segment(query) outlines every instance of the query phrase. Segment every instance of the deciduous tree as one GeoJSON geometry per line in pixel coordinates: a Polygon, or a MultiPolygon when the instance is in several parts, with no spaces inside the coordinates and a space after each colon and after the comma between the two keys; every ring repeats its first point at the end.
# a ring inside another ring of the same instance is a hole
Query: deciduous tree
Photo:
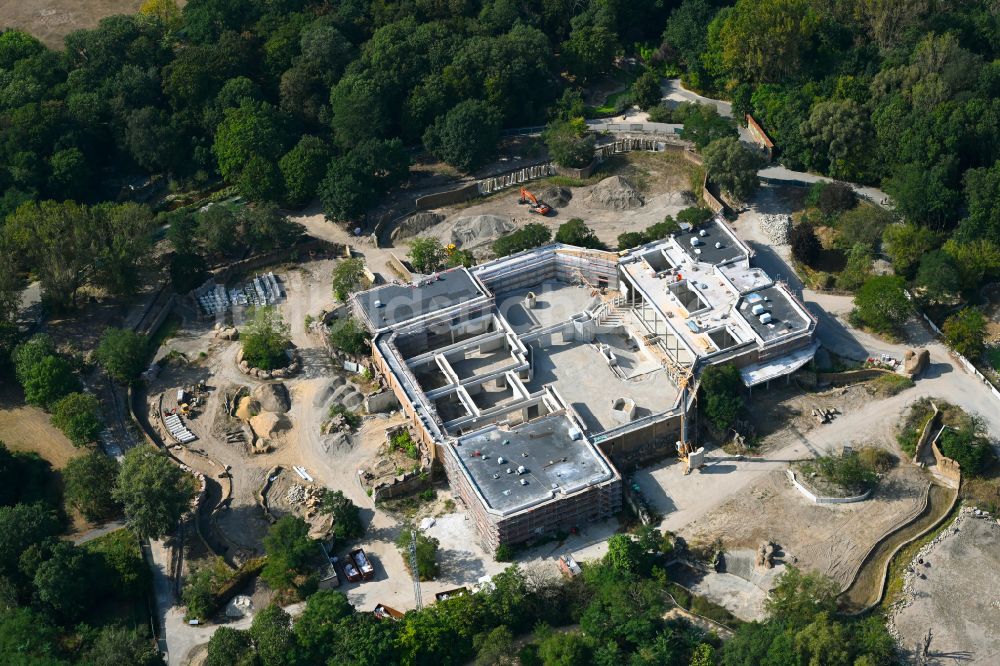
{"type": "Polygon", "coordinates": [[[761,159],[759,155],[743,145],[735,138],[729,137],[716,140],[706,146],[703,152],[704,162],[710,178],[722,188],[738,199],[745,200],[751,196],[759,186],[757,172],[761,165],[761,159]]]}
{"type": "Polygon", "coordinates": [[[79,447],[95,442],[103,426],[99,402],[92,394],[75,392],[67,395],[56,402],[52,405],[52,423],[61,430],[73,444],[79,447]]]}
{"type": "Polygon", "coordinates": [[[121,504],[130,528],[141,536],[153,539],[159,539],[172,531],[183,514],[187,511],[194,492],[193,478],[174,463],[151,447],[137,446],[126,452],[112,494],[112,499],[121,504]]]}
{"type": "Polygon", "coordinates": [[[143,335],[135,332],[130,329],[121,329],[109,327],[103,333],[95,354],[97,360],[108,374],[117,382],[128,385],[135,382],[146,367],[146,360],[149,352],[148,345],[148,339],[143,335]]]}
{"type": "Polygon", "coordinates": [[[116,460],[99,451],[92,451],[86,455],[70,459],[63,472],[65,503],[79,511],[87,520],[94,521],[106,520],[118,514],[120,509],[112,494],[119,471],[119,466],[116,460]]]}

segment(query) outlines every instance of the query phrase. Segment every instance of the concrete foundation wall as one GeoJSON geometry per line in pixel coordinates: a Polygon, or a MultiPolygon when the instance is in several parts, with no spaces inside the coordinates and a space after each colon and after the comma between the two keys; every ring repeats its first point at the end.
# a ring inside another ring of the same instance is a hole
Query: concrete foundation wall
{"type": "MultiPolygon", "coordinates": [[[[648,462],[676,454],[676,442],[680,439],[681,425],[681,418],[679,414],[659,422],[654,422],[644,427],[619,435],[613,435],[604,439],[599,435],[596,440],[599,447],[614,463],[620,469],[636,467],[648,462]]],[[[694,423],[689,423],[689,428],[693,428],[694,423]]]]}

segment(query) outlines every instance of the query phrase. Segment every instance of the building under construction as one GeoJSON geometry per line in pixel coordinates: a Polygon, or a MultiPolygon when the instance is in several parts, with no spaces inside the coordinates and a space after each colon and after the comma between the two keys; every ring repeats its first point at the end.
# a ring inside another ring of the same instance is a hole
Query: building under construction
{"type": "Polygon", "coordinates": [[[680,441],[694,438],[686,418],[693,407],[697,376],[705,365],[729,361],[739,367],[747,387],[785,376],[807,363],[815,352],[815,320],[791,293],[751,264],[751,252],[720,219],[695,228],[683,228],[669,238],[619,254],[552,244],[468,269],[458,268],[423,278],[413,284],[389,284],[352,296],[352,307],[371,332],[374,362],[388,379],[412,425],[474,515],[483,545],[490,549],[608,517],[621,509],[621,478],[614,466],[631,465],[675,452],[680,441]]]}

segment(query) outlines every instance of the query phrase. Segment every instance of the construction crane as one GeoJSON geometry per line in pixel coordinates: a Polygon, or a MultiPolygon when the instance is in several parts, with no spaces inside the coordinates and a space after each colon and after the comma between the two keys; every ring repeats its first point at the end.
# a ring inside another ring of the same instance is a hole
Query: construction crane
{"type": "Polygon", "coordinates": [[[544,216],[551,212],[551,208],[546,204],[538,199],[535,195],[522,186],[521,185],[519,203],[522,204],[530,204],[529,212],[544,216]]]}
{"type": "Polygon", "coordinates": [[[420,584],[417,557],[417,550],[416,531],[414,528],[411,532],[411,538],[409,546],[409,555],[410,565],[413,582],[414,593],[416,609],[419,610],[422,608],[422,596],[420,584]]]}

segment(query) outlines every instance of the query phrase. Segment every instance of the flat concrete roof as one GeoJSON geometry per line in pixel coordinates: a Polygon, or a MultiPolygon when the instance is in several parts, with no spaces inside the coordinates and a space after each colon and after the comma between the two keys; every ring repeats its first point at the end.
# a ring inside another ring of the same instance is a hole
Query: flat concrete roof
{"type": "Polygon", "coordinates": [[[811,321],[800,313],[784,290],[775,285],[749,294],[741,298],[737,305],[737,309],[758,336],[766,342],[795,332],[804,331],[811,321]],[[771,321],[765,324],[761,322],[758,315],[754,315],[752,311],[755,305],[760,305],[765,311],[771,315],[771,321]]]}
{"type": "Polygon", "coordinates": [[[355,294],[354,299],[373,327],[377,330],[400,323],[447,308],[478,297],[487,295],[465,268],[457,268],[430,276],[412,284],[390,284],[355,294]]]}
{"type": "Polygon", "coordinates": [[[460,464],[486,502],[488,508],[503,514],[509,514],[615,478],[617,474],[565,413],[557,413],[518,426],[509,430],[491,426],[461,438],[451,447],[460,464]],[[526,470],[518,474],[519,466],[526,470]]]}
{"type": "Polygon", "coordinates": [[[675,232],[674,237],[677,243],[689,257],[694,261],[716,265],[747,258],[747,253],[733,235],[718,221],[714,219],[687,231],[675,232]],[[691,245],[695,238],[698,245],[691,245]],[[721,245],[717,249],[716,244],[721,245]]]}

